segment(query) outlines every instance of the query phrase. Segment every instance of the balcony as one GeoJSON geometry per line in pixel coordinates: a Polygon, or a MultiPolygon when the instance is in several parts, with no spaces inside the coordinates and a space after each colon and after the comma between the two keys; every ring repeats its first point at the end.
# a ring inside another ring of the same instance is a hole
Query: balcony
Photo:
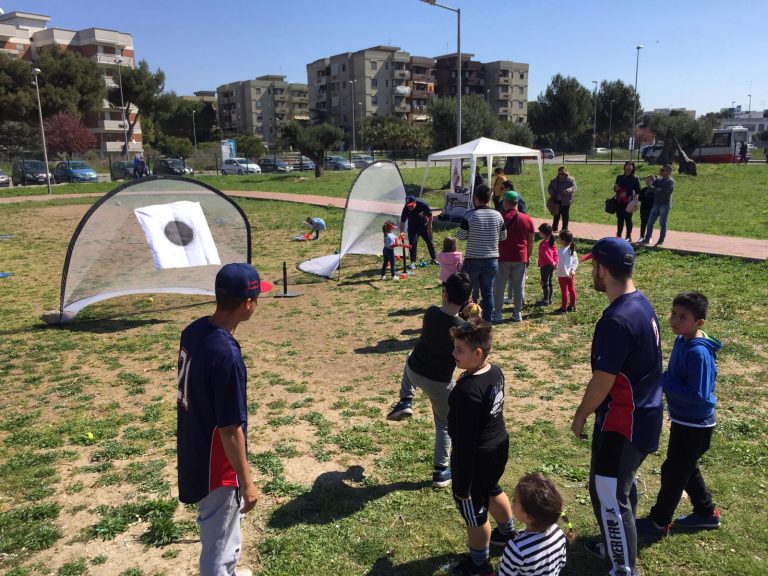
{"type": "MultiPolygon", "coordinates": [[[[98,128],[103,131],[112,131],[123,132],[123,120],[100,120],[98,128]]],[[[125,127],[127,130],[127,122],[125,127]]]]}
{"type": "Polygon", "coordinates": [[[131,57],[121,56],[114,54],[107,54],[99,53],[92,57],[93,60],[100,64],[105,64],[117,66],[115,61],[118,57],[123,59],[122,66],[127,67],[134,68],[134,59],[131,57]]]}
{"type": "Polygon", "coordinates": [[[17,37],[18,32],[16,27],[8,24],[0,24],[0,38],[5,39],[9,39],[17,37]]]}
{"type": "Polygon", "coordinates": [[[410,112],[411,110],[411,106],[407,103],[402,103],[398,104],[394,104],[393,108],[395,112],[410,112]]]}
{"type": "Polygon", "coordinates": [[[412,79],[417,82],[434,83],[435,80],[434,75],[430,74],[420,73],[412,73],[412,79]]]}
{"type": "MultiPolygon", "coordinates": [[[[110,141],[105,143],[105,151],[112,153],[121,153],[124,145],[123,141],[110,141]]],[[[143,152],[143,147],[142,143],[133,142],[129,141],[128,146],[128,152],[143,152]]]]}
{"type": "Polygon", "coordinates": [[[510,77],[508,76],[500,76],[497,83],[503,85],[509,85],[511,81],[510,77]]]}
{"type": "Polygon", "coordinates": [[[408,70],[393,70],[393,78],[397,80],[408,80],[410,77],[410,71],[408,70]]]}
{"type": "Polygon", "coordinates": [[[419,99],[430,99],[433,97],[434,93],[429,91],[423,90],[413,90],[412,94],[412,98],[419,99]]]}
{"type": "Polygon", "coordinates": [[[327,76],[320,76],[315,79],[315,85],[317,86],[326,85],[327,83],[327,76]]]}
{"type": "Polygon", "coordinates": [[[501,107],[497,109],[497,113],[501,115],[507,115],[510,113],[510,109],[507,107],[501,107]]]}

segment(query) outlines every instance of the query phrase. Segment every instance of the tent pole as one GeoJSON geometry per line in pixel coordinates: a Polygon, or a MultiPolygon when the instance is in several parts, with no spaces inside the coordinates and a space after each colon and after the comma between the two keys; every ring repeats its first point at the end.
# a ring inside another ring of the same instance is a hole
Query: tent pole
{"type": "Polygon", "coordinates": [[[546,199],[544,189],[543,169],[542,165],[543,163],[540,154],[537,158],[537,162],[539,174],[542,197],[543,206],[545,214],[547,213],[546,208],[546,199]]]}
{"type": "Polygon", "coordinates": [[[420,188],[419,197],[423,197],[423,192],[427,177],[429,169],[429,161],[427,161],[424,172],[420,188]]]}

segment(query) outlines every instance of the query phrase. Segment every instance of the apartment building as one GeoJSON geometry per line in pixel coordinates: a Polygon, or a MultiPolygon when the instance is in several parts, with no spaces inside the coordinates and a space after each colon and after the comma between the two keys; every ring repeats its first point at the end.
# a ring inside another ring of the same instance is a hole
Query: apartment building
{"type": "Polygon", "coordinates": [[[309,110],[306,84],[288,83],[283,75],[263,75],[252,80],[238,81],[217,87],[218,110],[220,126],[225,131],[259,136],[266,144],[274,143],[279,136],[279,129],[282,124],[293,121],[304,123],[309,123],[309,110]]]}
{"type": "MultiPolygon", "coordinates": [[[[476,94],[486,99],[493,112],[503,121],[527,122],[528,78],[529,64],[509,61],[497,61],[486,63],[471,60],[475,55],[462,53],[461,60],[461,71],[462,95],[476,94]]],[[[436,57],[435,62],[436,92],[438,97],[456,96],[457,55],[454,53],[436,57]]]]}
{"type": "MultiPolygon", "coordinates": [[[[135,68],[133,39],[131,34],[108,29],[92,28],[76,31],[47,27],[50,20],[49,16],[16,11],[0,15],[0,50],[14,57],[32,62],[36,58],[38,50],[50,46],[57,46],[77,53],[96,62],[103,74],[105,83],[110,88],[118,87],[121,68],[135,68]]],[[[96,135],[99,149],[103,152],[120,153],[124,145],[127,126],[124,125],[122,108],[111,105],[105,100],[103,110],[84,117],[84,123],[96,135]]],[[[128,152],[139,152],[143,150],[140,121],[135,127],[128,143],[128,152]]],[[[125,112],[132,122],[137,110],[133,106],[125,112]]]]}
{"type": "Polygon", "coordinates": [[[359,132],[364,118],[371,116],[395,117],[414,123],[427,121],[426,107],[435,94],[434,59],[426,57],[412,56],[398,47],[380,45],[358,51],[339,54],[319,59],[307,65],[309,107],[314,119],[328,122],[348,130],[355,126],[359,132]]]}

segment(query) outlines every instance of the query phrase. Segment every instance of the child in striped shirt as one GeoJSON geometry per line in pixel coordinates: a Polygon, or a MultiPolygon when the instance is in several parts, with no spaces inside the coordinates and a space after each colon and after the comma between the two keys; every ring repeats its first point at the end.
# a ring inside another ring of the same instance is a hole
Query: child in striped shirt
{"type": "MultiPolygon", "coordinates": [[[[540,473],[524,475],[518,483],[515,489],[512,505],[513,515],[525,525],[526,529],[509,541],[503,553],[497,572],[498,576],[558,576],[566,562],[566,537],[557,525],[562,513],[563,502],[561,496],[553,483],[540,473]]],[[[569,524],[569,538],[573,537],[569,524]]]]}

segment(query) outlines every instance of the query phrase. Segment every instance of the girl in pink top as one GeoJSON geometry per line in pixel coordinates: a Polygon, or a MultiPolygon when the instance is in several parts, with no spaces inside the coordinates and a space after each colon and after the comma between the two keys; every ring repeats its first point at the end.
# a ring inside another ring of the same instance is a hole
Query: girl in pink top
{"type": "Polygon", "coordinates": [[[540,270],[541,280],[541,284],[543,291],[543,298],[534,305],[539,306],[551,305],[553,289],[553,274],[558,262],[558,250],[553,232],[552,226],[547,223],[542,223],[538,229],[542,240],[539,245],[538,260],[538,266],[540,270]]]}
{"type": "Polygon", "coordinates": [[[461,271],[463,262],[462,253],[457,250],[456,240],[451,237],[444,238],[442,251],[437,256],[437,260],[440,266],[439,280],[442,285],[451,274],[461,271]]]}

